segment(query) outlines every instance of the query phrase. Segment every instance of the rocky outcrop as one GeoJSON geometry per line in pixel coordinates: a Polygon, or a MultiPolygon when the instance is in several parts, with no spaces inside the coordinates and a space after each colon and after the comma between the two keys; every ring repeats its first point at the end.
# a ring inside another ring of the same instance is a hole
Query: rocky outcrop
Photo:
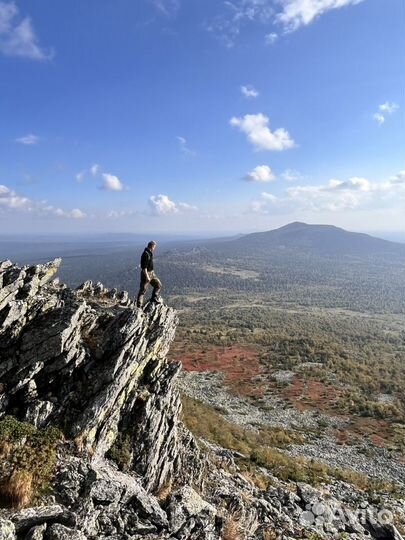
{"type": "MultiPolygon", "coordinates": [[[[20,268],[9,261],[0,262],[0,419],[10,415],[40,428],[57,425],[65,436],[58,446],[53,474],[47,492],[40,494],[31,507],[0,509],[0,540],[217,540],[323,538],[362,540],[372,537],[398,540],[401,536],[392,524],[377,520],[379,508],[368,503],[366,495],[355,498],[352,487],[341,483],[332,490],[327,487],[315,489],[303,484],[282,482],[263,469],[259,487],[235,460],[236,453],[202,441],[198,444],[181,422],[181,402],[175,382],[181,366],[165,358],[175,332],[177,317],[174,310],[163,304],[147,306],[145,310],[138,310],[125,291],[110,290],[88,281],[73,291],[54,278],[61,261],[57,259],[48,263],[20,268]],[[355,506],[368,510],[360,516],[354,513],[355,506]]],[[[392,516],[405,515],[405,504],[388,499],[383,502],[392,516]]],[[[11,474],[17,463],[11,460],[8,468],[0,468],[0,502],[3,474],[11,474]]],[[[10,446],[0,441],[0,458],[10,452],[10,446]]],[[[18,444],[25,445],[24,435],[18,444]]]]}
{"type": "Polygon", "coordinates": [[[166,306],[158,305],[146,313],[136,308],[127,295],[111,294],[99,284],[94,287],[88,282],[74,291],[56,282],[46,283],[58,270],[60,258],[49,263],[20,269],[6,261],[1,264],[0,283],[0,414],[11,414],[36,426],[59,425],[68,438],[75,438],[79,444],[103,457],[117,438],[118,426],[131,427],[134,437],[143,442],[133,452],[133,461],[142,473],[148,486],[156,488],[165,481],[178,457],[178,440],[177,433],[180,403],[178,395],[172,391],[172,383],[180,366],[167,364],[165,357],[174,335],[177,320],[175,312],[166,306]]]}

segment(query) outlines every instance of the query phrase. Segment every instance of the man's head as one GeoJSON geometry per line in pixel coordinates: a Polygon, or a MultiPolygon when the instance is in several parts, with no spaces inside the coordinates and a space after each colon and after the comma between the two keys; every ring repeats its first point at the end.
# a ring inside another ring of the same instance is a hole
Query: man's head
{"type": "Polygon", "coordinates": [[[148,243],[147,247],[152,251],[154,251],[157,245],[158,244],[154,241],[152,240],[148,243]]]}

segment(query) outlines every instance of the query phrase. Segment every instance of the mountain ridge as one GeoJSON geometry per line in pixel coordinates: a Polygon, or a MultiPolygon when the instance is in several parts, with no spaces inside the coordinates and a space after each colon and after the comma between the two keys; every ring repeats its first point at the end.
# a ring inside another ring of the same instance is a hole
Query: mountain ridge
{"type": "Polygon", "coordinates": [[[247,234],[229,241],[227,246],[247,247],[252,246],[257,249],[276,249],[307,250],[319,255],[326,255],[341,254],[366,256],[371,255],[392,255],[396,256],[405,255],[405,245],[400,243],[375,237],[366,233],[353,232],[333,225],[321,224],[309,224],[301,222],[293,222],[275,229],[247,234]]]}

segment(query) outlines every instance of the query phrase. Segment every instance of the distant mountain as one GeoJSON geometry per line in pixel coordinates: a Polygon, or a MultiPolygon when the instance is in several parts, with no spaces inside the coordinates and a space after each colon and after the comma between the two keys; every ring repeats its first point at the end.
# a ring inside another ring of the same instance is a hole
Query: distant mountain
{"type": "Polygon", "coordinates": [[[332,225],[314,225],[298,222],[294,222],[277,229],[264,232],[248,234],[230,242],[228,246],[233,248],[251,251],[252,249],[257,251],[290,250],[296,252],[308,252],[309,254],[339,256],[345,255],[354,256],[405,256],[405,246],[399,243],[381,239],[362,233],[350,232],[332,225]]]}

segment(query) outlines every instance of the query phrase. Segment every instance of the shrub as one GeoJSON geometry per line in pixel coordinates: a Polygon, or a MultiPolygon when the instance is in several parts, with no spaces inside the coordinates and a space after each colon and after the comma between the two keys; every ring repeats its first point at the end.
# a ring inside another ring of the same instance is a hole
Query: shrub
{"type": "Polygon", "coordinates": [[[63,435],[59,429],[52,427],[44,429],[37,429],[31,424],[19,421],[11,416],[6,416],[0,422],[0,454],[1,458],[0,465],[0,504],[4,506],[26,506],[34,497],[38,496],[47,490],[54,471],[57,447],[63,435]]]}

